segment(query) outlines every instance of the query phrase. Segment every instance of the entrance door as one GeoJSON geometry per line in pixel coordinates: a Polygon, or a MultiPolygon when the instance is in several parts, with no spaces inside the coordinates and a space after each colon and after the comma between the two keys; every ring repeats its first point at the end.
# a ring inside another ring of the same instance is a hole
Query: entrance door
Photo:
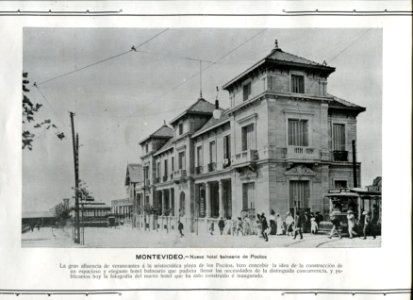
{"type": "Polygon", "coordinates": [[[290,210],[293,209],[291,210],[297,209],[298,211],[302,211],[307,208],[309,207],[310,190],[309,185],[309,181],[301,181],[297,180],[297,181],[292,180],[291,182],[290,180],[290,191],[289,195],[290,201],[290,210]]]}

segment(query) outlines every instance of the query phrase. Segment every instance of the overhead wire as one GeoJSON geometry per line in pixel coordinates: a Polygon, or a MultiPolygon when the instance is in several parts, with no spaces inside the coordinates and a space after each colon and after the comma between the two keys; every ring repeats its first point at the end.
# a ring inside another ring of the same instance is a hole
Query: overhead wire
{"type": "Polygon", "coordinates": [[[118,54],[105,58],[89,64],[77,69],[58,75],[46,80],[37,83],[38,86],[43,85],[52,81],[68,76],[86,69],[91,67],[120,57],[131,52],[136,52],[138,48],[139,48],[151,41],[168,30],[170,29],[168,28],[167,28],[156,34],[150,38],[144,41],[135,47],[136,46],[133,46],[127,51],[122,52],[118,54]]]}
{"type": "MultiPolygon", "coordinates": [[[[254,39],[258,36],[265,32],[268,29],[264,28],[266,29],[260,30],[260,31],[241,43],[222,56],[215,60],[210,62],[210,64],[203,68],[202,67],[199,73],[199,71],[191,75],[183,81],[178,84],[174,86],[166,92],[165,92],[158,96],[158,97],[162,97],[167,95],[174,91],[185,84],[192,79],[199,76],[200,72],[206,71],[207,70],[213,66],[217,64],[222,60],[230,55],[243,46],[247,43],[254,39]]],[[[135,118],[134,113],[121,117],[130,118],[135,118]]]]}

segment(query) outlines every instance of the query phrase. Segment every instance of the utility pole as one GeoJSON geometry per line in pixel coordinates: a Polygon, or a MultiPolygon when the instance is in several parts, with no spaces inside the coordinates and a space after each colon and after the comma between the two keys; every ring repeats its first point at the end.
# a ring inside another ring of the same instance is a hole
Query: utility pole
{"type": "Polygon", "coordinates": [[[75,237],[74,242],[78,244],[80,243],[80,232],[79,211],[79,179],[78,158],[78,139],[75,139],[74,115],[74,114],[75,113],[71,112],[70,113],[71,124],[72,136],[73,151],[74,159],[74,163],[75,185],[75,237]]]}
{"type": "Polygon", "coordinates": [[[356,188],[358,186],[357,181],[357,176],[356,159],[356,147],[355,140],[352,140],[352,158],[353,162],[352,167],[353,165],[353,186],[356,188]]]}

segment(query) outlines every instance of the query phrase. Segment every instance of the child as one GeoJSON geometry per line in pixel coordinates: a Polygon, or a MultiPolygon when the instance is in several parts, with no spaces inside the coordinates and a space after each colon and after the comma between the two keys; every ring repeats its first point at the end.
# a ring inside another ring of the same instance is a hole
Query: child
{"type": "Polygon", "coordinates": [[[315,235],[316,234],[317,234],[318,229],[318,225],[316,221],[316,219],[314,215],[311,215],[310,221],[311,225],[311,234],[315,235]]]}

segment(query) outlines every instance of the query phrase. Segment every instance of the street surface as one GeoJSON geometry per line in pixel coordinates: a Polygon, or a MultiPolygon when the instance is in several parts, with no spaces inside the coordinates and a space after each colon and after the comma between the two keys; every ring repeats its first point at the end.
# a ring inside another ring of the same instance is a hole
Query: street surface
{"type": "Polygon", "coordinates": [[[255,235],[247,236],[213,235],[207,235],[197,236],[196,234],[184,232],[185,236],[181,238],[176,230],[168,233],[164,231],[143,231],[136,229],[132,229],[130,224],[126,224],[115,228],[95,227],[85,227],[85,245],[80,246],[74,243],[72,237],[72,228],[60,229],[53,229],[49,227],[44,227],[39,230],[30,231],[22,234],[22,247],[78,247],[131,248],[185,248],[189,247],[200,248],[276,248],[284,247],[299,248],[369,248],[381,246],[381,235],[374,239],[370,236],[365,240],[358,237],[351,239],[344,237],[339,240],[336,236],[329,240],[328,235],[322,234],[317,235],[305,234],[301,241],[298,236],[295,241],[291,236],[269,236],[269,242],[255,235]]]}

